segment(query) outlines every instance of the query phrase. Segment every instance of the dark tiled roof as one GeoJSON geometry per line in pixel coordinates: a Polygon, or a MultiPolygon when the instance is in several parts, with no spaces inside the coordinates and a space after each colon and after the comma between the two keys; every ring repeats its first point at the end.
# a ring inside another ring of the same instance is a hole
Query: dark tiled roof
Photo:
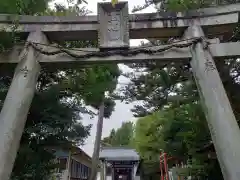
{"type": "Polygon", "coordinates": [[[67,156],[69,156],[68,152],[71,151],[72,153],[72,155],[79,155],[81,154],[87,157],[87,158],[90,162],[92,159],[88,154],[79,147],[75,146],[70,146],[72,145],[67,146],[67,145],[63,147],[61,146],[50,146],[45,149],[59,151],[57,155],[64,157],[63,156],[69,157],[67,156]]]}
{"type": "Polygon", "coordinates": [[[138,154],[135,149],[133,149],[125,147],[105,147],[101,149],[99,157],[100,159],[113,160],[125,160],[138,161],[140,160],[140,156],[138,154]]]}

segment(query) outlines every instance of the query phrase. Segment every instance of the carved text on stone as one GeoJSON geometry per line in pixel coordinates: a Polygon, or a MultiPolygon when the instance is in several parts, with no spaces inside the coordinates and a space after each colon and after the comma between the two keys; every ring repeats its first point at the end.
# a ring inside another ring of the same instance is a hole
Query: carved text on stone
{"type": "Polygon", "coordinates": [[[118,12],[110,12],[112,13],[108,13],[108,18],[109,16],[108,23],[108,29],[109,41],[116,41],[120,39],[121,37],[121,32],[120,27],[121,29],[120,18],[120,13],[118,12]]]}

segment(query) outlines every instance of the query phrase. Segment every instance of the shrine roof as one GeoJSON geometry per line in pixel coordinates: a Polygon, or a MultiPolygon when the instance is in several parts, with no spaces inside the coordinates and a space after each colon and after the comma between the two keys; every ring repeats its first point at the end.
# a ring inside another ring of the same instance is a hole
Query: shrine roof
{"type": "Polygon", "coordinates": [[[136,151],[137,150],[125,147],[103,147],[100,152],[99,158],[102,160],[123,161],[138,161],[140,160],[140,156],[139,155],[136,151]]]}

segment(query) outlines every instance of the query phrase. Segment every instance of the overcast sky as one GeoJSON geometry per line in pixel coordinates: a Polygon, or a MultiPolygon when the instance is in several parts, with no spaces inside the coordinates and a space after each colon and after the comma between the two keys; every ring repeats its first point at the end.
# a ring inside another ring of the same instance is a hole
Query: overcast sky
{"type": "MultiPolygon", "coordinates": [[[[103,137],[104,137],[108,136],[112,128],[117,128],[121,126],[122,122],[129,121],[133,121],[133,123],[135,119],[134,119],[132,114],[131,109],[133,106],[133,104],[125,104],[120,102],[116,102],[116,105],[115,110],[112,115],[110,119],[106,119],[104,120],[103,131],[103,137]]],[[[86,124],[92,124],[91,135],[87,140],[85,144],[82,148],[85,152],[91,156],[92,156],[95,137],[96,131],[97,117],[93,119],[88,118],[90,117],[85,116],[83,119],[83,123],[86,124]]],[[[88,4],[86,8],[93,12],[92,14],[97,14],[97,2],[102,2],[102,0],[87,0],[88,4]]],[[[131,13],[132,8],[137,5],[143,5],[145,2],[145,0],[128,0],[129,8],[129,13],[131,13]]],[[[150,7],[140,12],[143,13],[152,12],[156,12],[154,7],[150,7]]],[[[130,42],[131,46],[135,46],[139,45],[141,40],[131,40],[130,42]]],[[[122,77],[119,78],[119,83],[127,83],[128,81],[126,78],[122,77]]],[[[129,69],[122,65],[120,67],[124,72],[129,71],[127,70],[129,69]]],[[[66,0],[56,0],[56,2],[61,3],[65,3],[68,1],[66,0]]],[[[111,1],[109,0],[108,0],[104,2],[111,1]]]]}

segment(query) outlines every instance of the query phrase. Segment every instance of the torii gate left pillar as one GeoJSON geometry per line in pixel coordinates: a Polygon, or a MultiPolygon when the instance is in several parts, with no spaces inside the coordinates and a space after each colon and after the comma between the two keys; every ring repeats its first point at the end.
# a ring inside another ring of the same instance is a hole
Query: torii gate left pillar
{"type": "MultiPolygon", "coordinates": [[[[29,110],[35,91],[38,77],[40,72],[39,57],[39,52],[37,52],[30,46],[26,46],[22,52],[20,56],[20,61],[16,68],[14,76],[10,87],[8,92],[2,109],[0,115],[0,180],[9,180],[10,178],[13,167],[21,138],[29,110]]],[[[47,39],[42,32],[31,32],[27,40],[27,41],[47,44],[47,39]]]]}

